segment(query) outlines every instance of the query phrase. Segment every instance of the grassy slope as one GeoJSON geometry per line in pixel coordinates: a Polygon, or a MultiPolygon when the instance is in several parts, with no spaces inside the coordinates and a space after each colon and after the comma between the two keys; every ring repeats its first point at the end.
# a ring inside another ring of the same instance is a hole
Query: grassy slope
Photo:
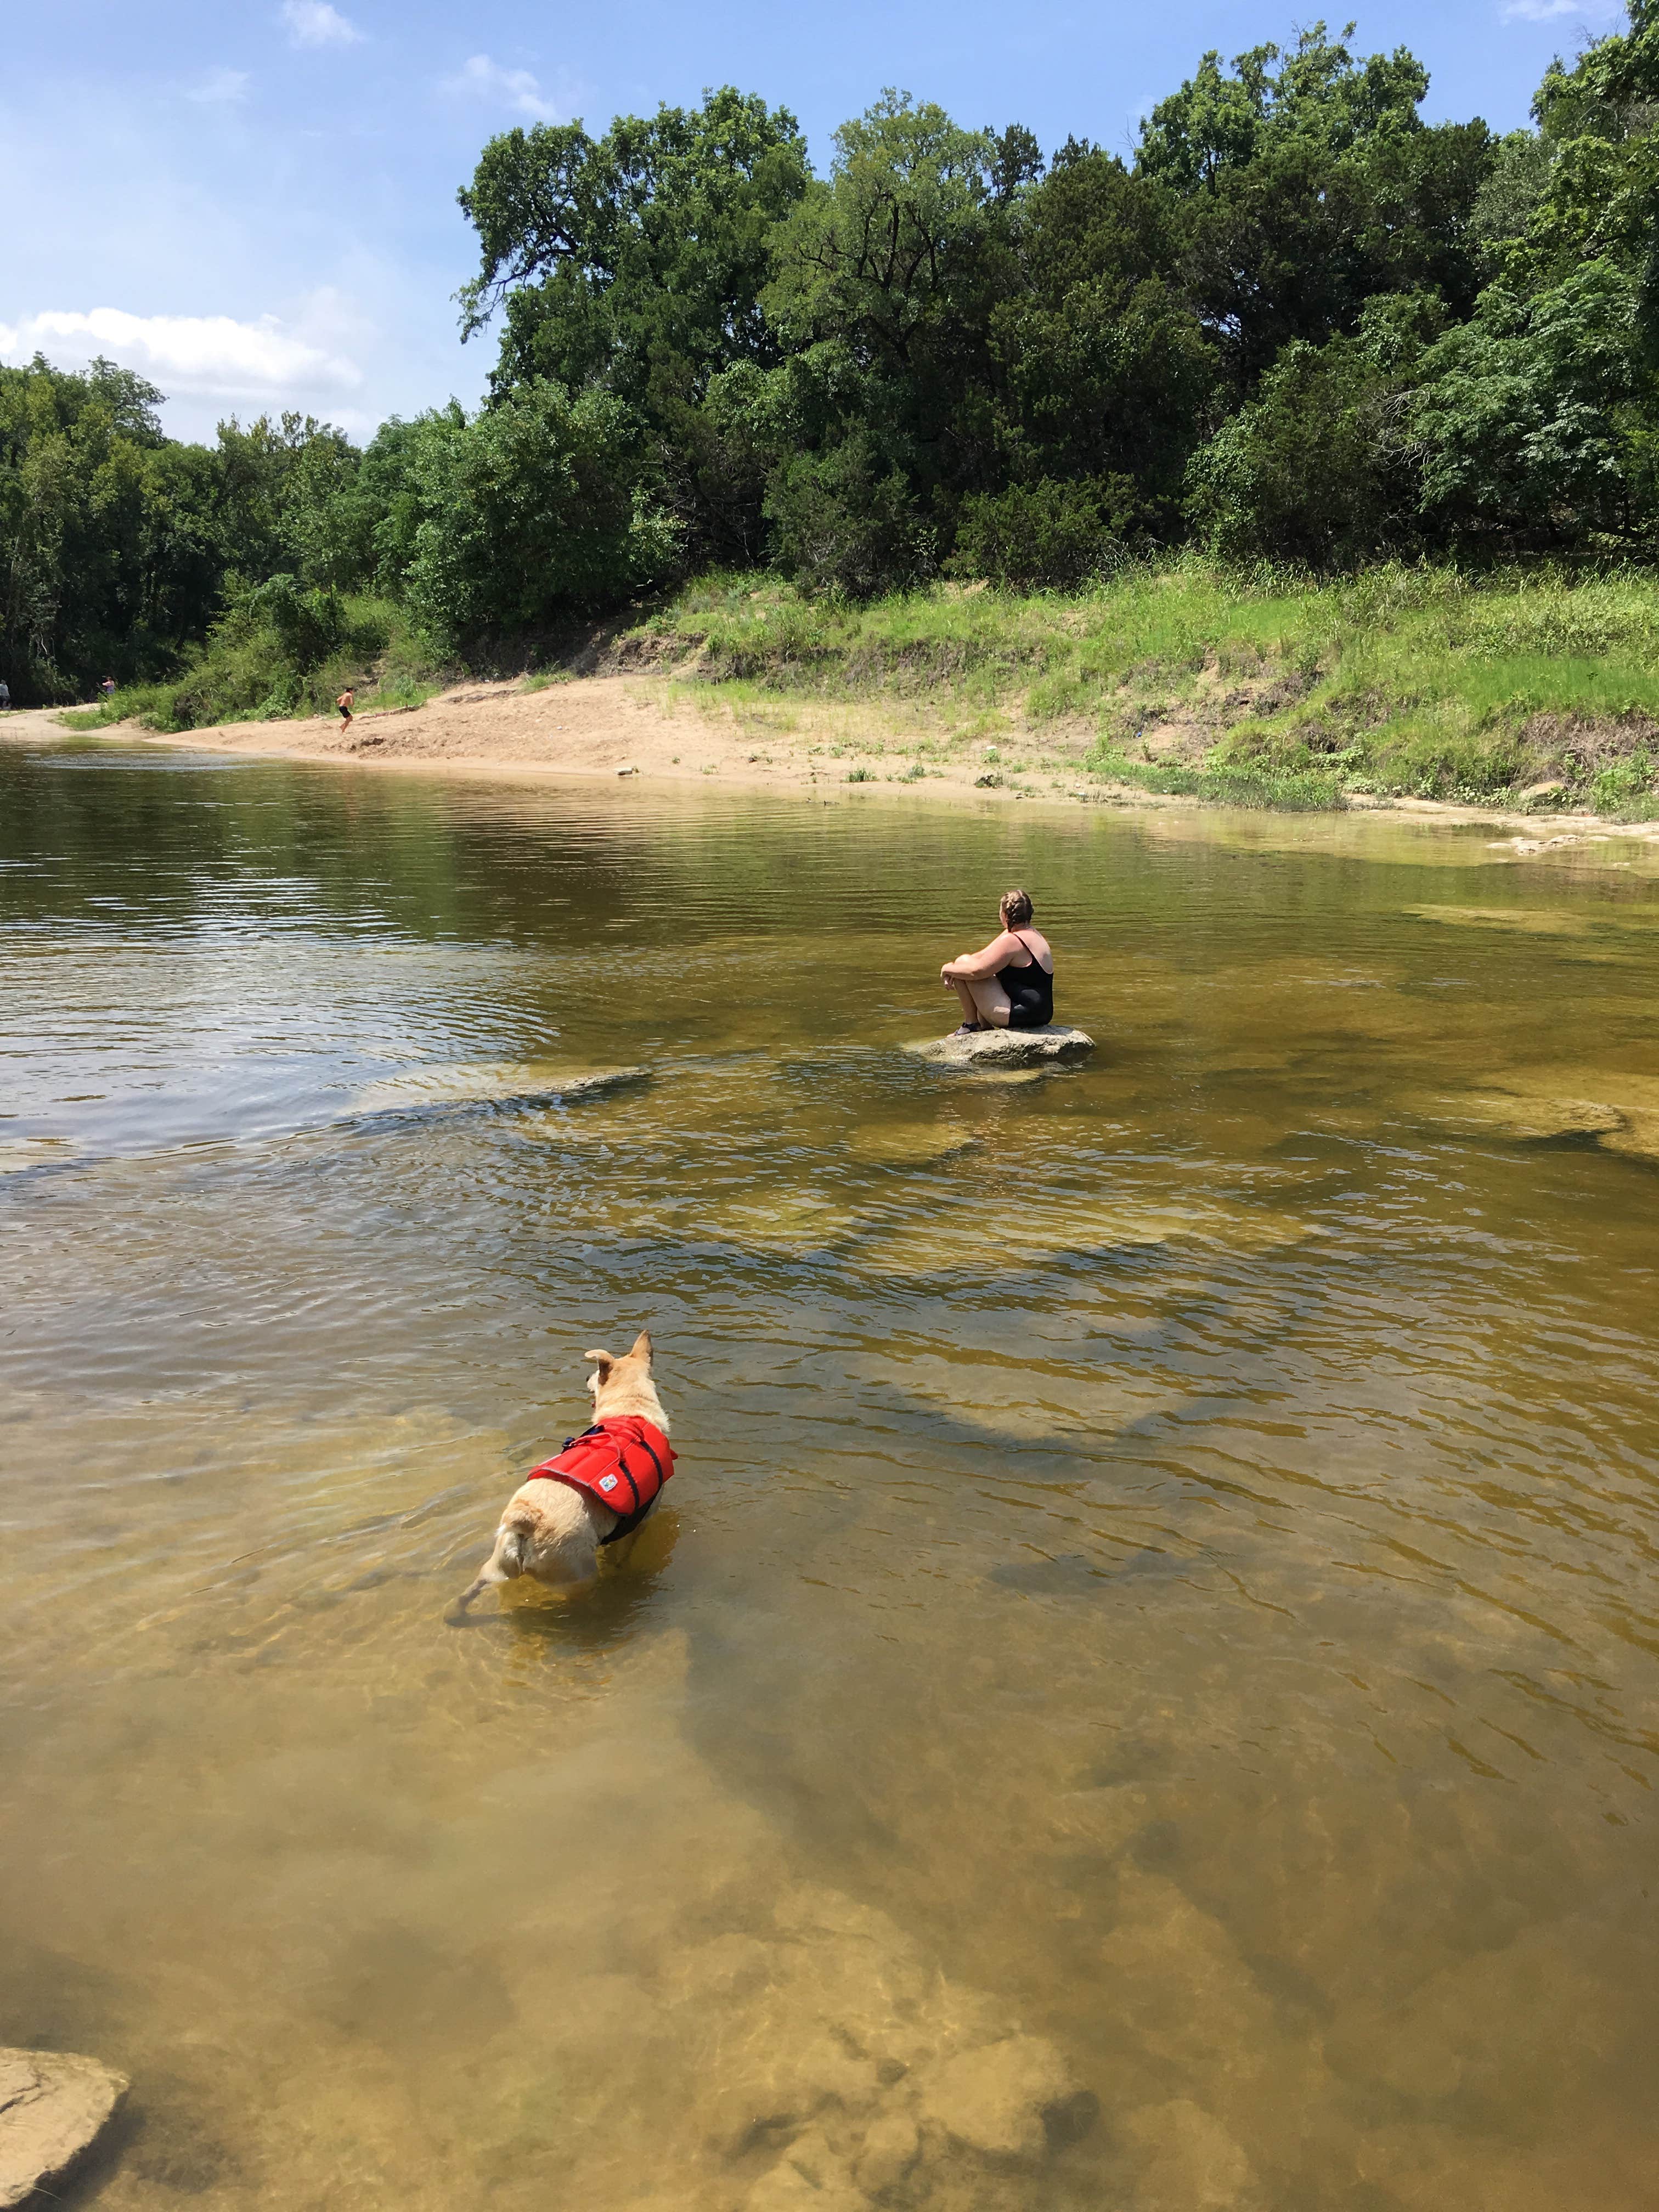
{"type": "Polygon", "coordinates": [[[1444,570],[1387,568],[1334,583],[1236,576],[1191,558],[1157,569],[1132,569],[1085,596],[1019,599],[949,586],[860,608],[802,601],[773,578],[714,577],[693,586],[635,633],[641,647],[688,660],[690,673],[739,701],[759,694],[923,702],[962,739],[1009,731],[1037,741],[1083,735],[1087,769],[1095,775],[1221,798],[1303,805],[1340,803],[1344,791],[1367,791],[1468,800],[1510,799],[1530,785],[1559,778],[1569,802],[1644,818],[1659,813],[1659,580],[1630,571],[1577,582],[1540,574],[1474,580],[1444,570]]]}

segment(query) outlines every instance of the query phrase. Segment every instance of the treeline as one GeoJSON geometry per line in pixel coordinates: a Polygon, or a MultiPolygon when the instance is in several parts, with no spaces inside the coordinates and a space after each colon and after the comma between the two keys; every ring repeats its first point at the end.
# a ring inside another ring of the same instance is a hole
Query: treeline
{"type": "Polygon", "coordinates": [[[27,691],[149,671],[277,586],[289,628],[336,625],[341,594],[374,592],[403,608],[437,650],[456,653],[717,567],[775,569],[810,592],[865,599],[945,575],[1073,588],[1127,558],[1196,540],[1225,557],[1340,569],[1373,559],[1645,558],[1659,526],[1659,24],[1643,0],[1626,28],[1547,73],[1525,131],[1422,119],[1428,75],[1406,50],[1361,58],[1321,26],[1224,64],[1215,53],[1148,118],[1130,163],[1075,137],[1047,157],[1025,128],[974,131],[894,93],[838,131],[830,175],[816,177],[794,118],[730,88],[591,137],[579,124],[515,130],[489,143],[460,200],[481,244],[479,275],[463,294],[465,332],[500,330],[487,404],[386,424],[362,453],[313,422],[227,426],[211,451],[161,439],[148,387],[106,365],[79,379],[35,366],[0,377],[0,527],[4,530],[6,672],[27,691]]]}
{"type": "Polygon", "coordinates": [[[340,431],[296,417],[222,425],[213,448],[167,439],[155,416],[162,395],[138,376],[101,360],[83,374],[57,371],[39,356],[26,368],[0,368],[0,669],[15,699],[84,697],[106,674],[124,684],[172,672],[216,623],[232,632],[263,624],[293,633],[302,662],[348,627],[340,597],[373,569],[381,507],[365,458],[340,431]]]}

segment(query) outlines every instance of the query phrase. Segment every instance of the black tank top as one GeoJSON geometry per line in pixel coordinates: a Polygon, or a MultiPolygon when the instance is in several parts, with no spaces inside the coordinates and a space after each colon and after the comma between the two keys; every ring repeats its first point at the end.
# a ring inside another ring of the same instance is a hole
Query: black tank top
{"type": "Polygon", "coordinates": [[[1042,967],[1020,932],[1012,932],[1031,957],[1030,966],[1020,968],[1010,965],[998,972],[995,980],[1002,986],[1010,1001],[1010,1027],[1030,1028],[1049,1025],[1053,1019],[1053,977],[1042,967]]]}

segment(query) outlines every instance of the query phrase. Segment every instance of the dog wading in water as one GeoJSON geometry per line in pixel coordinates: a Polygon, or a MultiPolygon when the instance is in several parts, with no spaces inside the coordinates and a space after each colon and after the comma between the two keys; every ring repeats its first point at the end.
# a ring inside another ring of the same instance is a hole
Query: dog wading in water
{"type": "Polygon", "coordinates": [[[1033,903],[1027,891],[1017,888],[1006,893],[1000,904],[1000,931],[980,952],[961,955],[940,969],[943,986],[956,992],[963,1016],[957,1035],[994,1027],[1033,1030],[1053,1023],[1054,954],[1047,939],[1032,926],[1033,903]]]}
{"type": "Polygon", "coordinates": [[[527,1575],[563,1595],[577,1595],[594,1582],[602,1547],[629,1535],[654,1510],[674,1466],[668,1419],[652,1380],[652,1342],[645,1331],[621,1358],[598,1349],[584,1355],[595,1366],[586,1385],[593,1398],[594,1425],[526,1477],[501,1516],[491,1555],[456,1605],[457,1619],[484,1589],[527,1575]]]}

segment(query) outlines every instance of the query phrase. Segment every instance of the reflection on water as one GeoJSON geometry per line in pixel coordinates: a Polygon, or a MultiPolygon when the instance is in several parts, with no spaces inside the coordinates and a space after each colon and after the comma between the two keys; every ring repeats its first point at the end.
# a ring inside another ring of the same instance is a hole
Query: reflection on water
{"type": "Polygon", "coordinates": [[[476,788],[88,755],[0,758],[0,1211],[5,1251],[0,2040],[92,2049],[135,2077],[133,2116],[77,2199],[126,2212],[201,2206],[785,2208],[1549,2208],[1651,2201],[1656,1963],[1649,1902],[1654,1740],[1659,894],[1640,870],[1525,874],[1448,830],[1031,819],[476,788]],[[581,1352],[649,1322],[682,1461],[671,1505],[578,1606],[516,1590],[461,1632],[442,1625],[518,1473],[581,1419],[581,1352]],[[1091,1066],[1015,1086],[933,1073],[896,1048],[951,1014],[929,979],[1019,879],[1061,950],[1060,1007],[1104,1040],[1091,1066]]]}

